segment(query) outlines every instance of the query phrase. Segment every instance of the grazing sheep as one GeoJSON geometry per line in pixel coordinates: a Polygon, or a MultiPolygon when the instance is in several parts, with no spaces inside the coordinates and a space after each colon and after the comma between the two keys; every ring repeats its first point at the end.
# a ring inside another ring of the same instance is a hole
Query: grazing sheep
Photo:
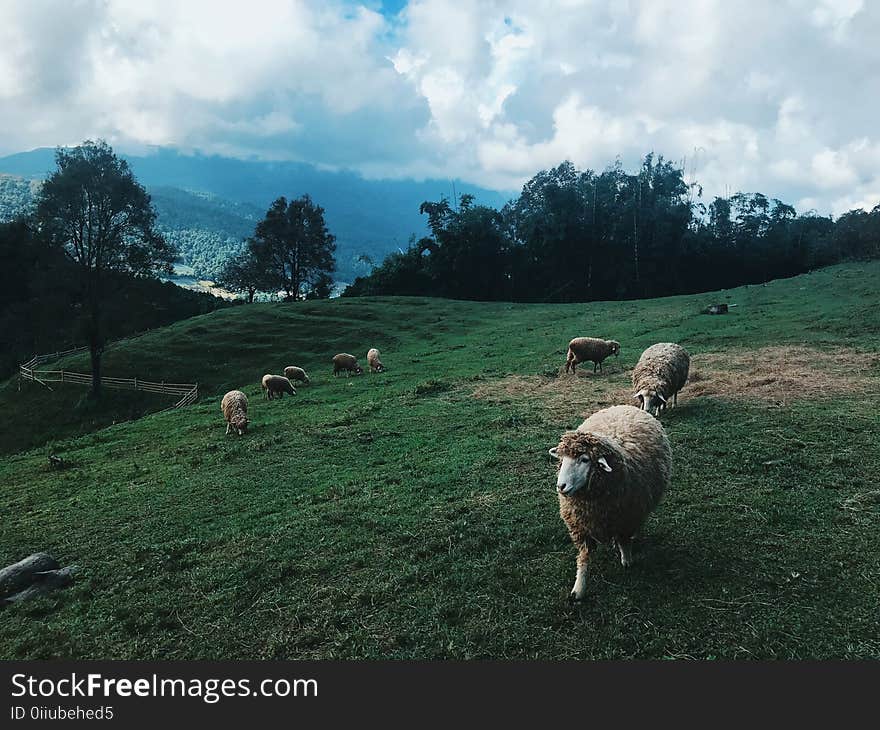
{"type": "Polygon", "coordinates": [[[600,410],[584,421],[577,430],[563,434],[559,444],[548,453],[559,461],[557,487],[561,516],[578,551],[576,580],[570,595],[570,600],[581,600],[585,595],[586,566],[590,551],[599,543],[612,541],[616,544],[623,566],[632,564],[631,545],[633,537],[660,501],[669,483],[671,472],[671,448],[660,422],[634,406],[622,405],[600,410]]]}
{"type": "Polygon", "coordinates": [[[363,369],[358,363],[357,359],[352,355],[345,353],[341,353],[334,356],[332,360],[334,367],[333,373],[335,377],[340,372],[344,371],[349,375],[352,373],[359,375],[363,373],[363,369]]]}
{"type": "Polygon", "coordinates": [[[291,381],[297,381],[302,382],[305,384],[309,384],[310,380],[304,369],[294,366],[289,366],[284,368],[283,375],[291,381]]]}
{"type": "Polygon", "coordinates": [[[250,421],[247,417],[248,403],[247,397],[242,391],[236,390],[232,390],[225,394],[221,402],[221,409],[227,424],[226,435],[230,434],[230,429],[235,429],[240,436],[247,432],[247,427],[250,421]]]}
{"type": "Polygon", "coordinates": [[[379,349],[373,348],[367,352],[367,359],[371,372],[384,372],[386,369],[380,359],[379,349]]]}
{"type": "Polygon", "coordinates": [[[296,391],[287,377],[275,375],[267,374],[263,376],[261,383],[262,389],[265,391],[266,399],[270,400],[276,397],[283,398],[284,393],[288,393],[291,395],[296,395],[296,391]]]}
{"type": "Polygon", "coordinates": [[[575,373],[577,364],[587,361],[594,362],[594,374],[597,370],[602,371],[602,361],[611,355],[619,356],[620,345],[617,341],[586,337],[578,337],[570,341],[568,348],[565,372],[575,373]]]}
{"type": "Polygon", "coordinates": [[[634,396],[639,402],[642,409],[658,417],[666,408],[670,397],[677,405],[677,394],[688,380],[690,356],[681,346],[673,343],[659,343],[645,349],[632,373],[632,381],[635,392],[634,396]]]}

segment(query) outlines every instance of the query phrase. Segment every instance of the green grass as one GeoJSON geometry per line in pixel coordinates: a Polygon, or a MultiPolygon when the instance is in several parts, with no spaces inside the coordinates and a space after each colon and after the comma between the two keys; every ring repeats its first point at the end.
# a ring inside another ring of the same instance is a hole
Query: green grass
{"type": "Polygon", "coordinates": [[[0,565],[42,549],[83,570],[70,589],[0,612],[0,658],[617,658],[626,657],[775,658],[880,657],[880,432],[878,367],[863,374],[864,392],[775,406],[746,399],[692,398],[663,418],[676,459],[672,487],[635,547],[636,566],[625,572],[607,548],[593,558],[586,604],[571,607],[566,600],[574,575],[574,551],[557,511],[554,468],[545,451],[580,420],[577,407],[563,417],[537,394],[475,398],[473,392],[513,374],[552,377],[572,336],[590,334],[621,340],[622,352],[599,381],[586,373],[577,387],[627,387],[628,372],[645,346],[664,339],[680,342],[694,354],[781,344],[875,352],[880,348],[879,264],[833,267],[798,278],[708,295],[585,305],[516,305],[391,298],[238,307],[194,318],[109,348],[104,369],[111,375],[200,383],[203,396],[194,407],[101,427],[169,404],[162,397],[120,392],[96,406],[75,386],[59,386],[54,393],[12,380],[0,393],[4,422],[0,447],[0,565]],[[259,378],[288,364],[304,365],[314,384],[281,401],[260,400],[259,378]],[[329,359],[340,350],[362,356],[371,345],[380,347],[388,373],[333,379],[329,359]],[[219,397],[234,386],[250,395],[251,434],[225,438],[219,397]],[[699,310],[715,300],[738,304],[727,317],[702,316],[699,310]],[[71,465],[61,472],[47,469],[46,452],[62,454],[71,465]]]}

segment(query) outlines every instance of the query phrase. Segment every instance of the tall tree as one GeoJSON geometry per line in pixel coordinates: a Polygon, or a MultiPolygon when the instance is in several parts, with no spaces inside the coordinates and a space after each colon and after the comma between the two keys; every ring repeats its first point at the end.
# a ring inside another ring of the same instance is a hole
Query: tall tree
{"type": "Polygon", "coordinates": [[[52,245],[60,247],[75,265],[82,290],[85,330],[91,355],[92,395],[96,398],[100,394],[101,358],[104,342],[103,311],[110,305],[114,291],[108,284],[114,273],[124,272],[136,276],[153,276],[162,271],[169,272],[176,252],[155,229],[156,216],[147,192],[136,180],[127,162],[118,158],[106,141],[87,141],[77,147],[56,149],[56,169],[46,181],[39,194],[35,215],[40,231],[52,245]]]}
{"type": "Polygon", "coordinates": [[[264,267],[266,288],[285,291],[287,299],[300,299],[319,290],[323,293],[326,288],[326,279],[335,269],[335,237],[329,232],[324,219],[324,209],[313,202],[307,194],[289,202],[285,197],[279,197],[268,210],[264,219],[257,224],[254,235],[248,242],[249,253],[264,267]]]}

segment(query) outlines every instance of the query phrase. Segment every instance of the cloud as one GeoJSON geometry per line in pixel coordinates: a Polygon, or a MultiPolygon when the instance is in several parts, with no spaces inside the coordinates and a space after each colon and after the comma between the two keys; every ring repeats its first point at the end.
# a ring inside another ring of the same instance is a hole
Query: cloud
{"type": "Polygon", "coordinates": [[[304,160],[325,166],[355,168],[370,176],[453,177],[512,191],[539,170],[569,158],[580,166],[602,169],[617,157],[630,168],[652,149],[677,162],[712,195],[750,189],[838,214],[853,204],[880,203],[880,135],[874,122],[880,108],[880,5],[854,0],[789,0],[773,3],[708,0],[646,0],[627,3],[525,0],[466,3],[450,0],[414,0],[384,15],[378,2],[259,0],[244,3],[101,0],[0,2],[0,153],[103,136],[118,146],[162,145],[242,156],[304,160]]]}

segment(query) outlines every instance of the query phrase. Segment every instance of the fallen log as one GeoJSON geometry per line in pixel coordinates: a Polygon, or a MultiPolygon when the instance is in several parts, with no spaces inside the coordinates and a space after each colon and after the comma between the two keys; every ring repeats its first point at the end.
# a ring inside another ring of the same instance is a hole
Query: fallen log
{"type": "Polygon", "coordinates": [[[34,574],[35,581],[23,590],[4,598],[0,599],[0,605],[6,605],[23,601],[45,594],[57,589],[65,587],[71,583],[74,575],[78,570],[77,566],[69,566],[61,569],[38,572],[34,574]]]}
{"type": "Polygon", "coordinates": [[[77,569],[76,565],[61,568],[56,560],[47,553],[35,553],[12,565],[0,569],[0,605],[22,601],[68,585],[77,569]]]}

